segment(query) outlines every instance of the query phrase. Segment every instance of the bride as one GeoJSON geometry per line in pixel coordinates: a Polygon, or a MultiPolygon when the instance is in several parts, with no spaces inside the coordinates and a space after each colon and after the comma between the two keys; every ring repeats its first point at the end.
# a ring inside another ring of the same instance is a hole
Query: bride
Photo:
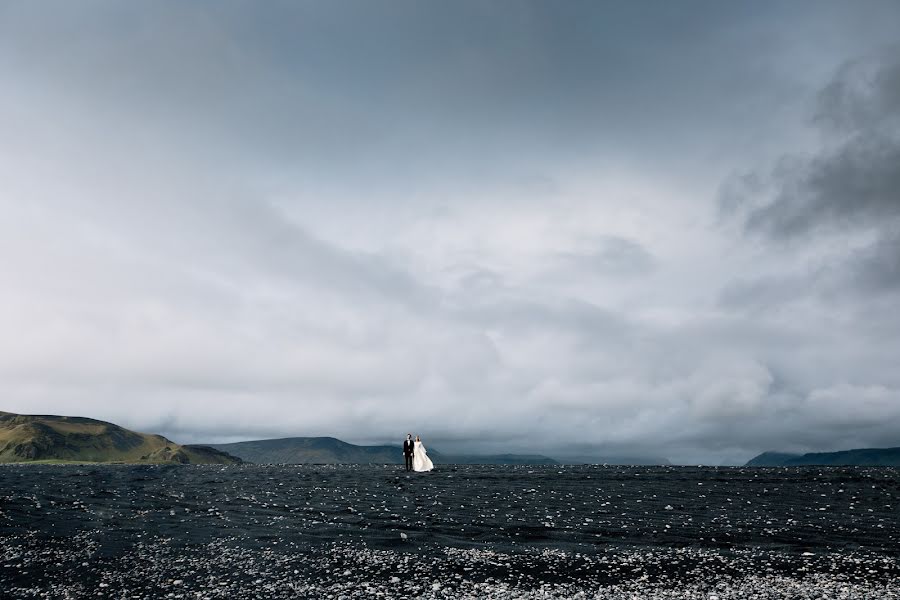
{"type": "Polygon", "coordinates": [[[433,464],[427,455],[426,449],[417,435],[414,444],[413,467],[413,471],[420,472],[431,471],[433,468],[433,464]]]}

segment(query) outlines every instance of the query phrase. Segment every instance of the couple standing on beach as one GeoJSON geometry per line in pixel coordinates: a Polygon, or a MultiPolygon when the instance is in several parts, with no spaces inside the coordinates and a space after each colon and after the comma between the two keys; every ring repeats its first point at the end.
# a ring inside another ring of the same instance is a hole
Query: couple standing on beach
{"type": "Polygon", "coordinates": [[[413,442],[412,434],[408,434],[406,439],[403,443],[403,452],[405,463],[406,471],[426,472],[433,470],[433,464],[428,456],[425,448],[418,435],[413,442]]]}

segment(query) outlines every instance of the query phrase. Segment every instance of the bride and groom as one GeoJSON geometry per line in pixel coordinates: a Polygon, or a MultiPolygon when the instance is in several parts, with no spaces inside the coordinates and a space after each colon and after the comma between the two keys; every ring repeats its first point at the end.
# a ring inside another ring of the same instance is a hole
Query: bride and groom
{"type": "Polygon", "coordinates": [[[408,434],[406,439],[403,443],[403,453],[405,461],[406,472],[412,470],[418,472],[432,471],[434,465],[428,456],[425,448],[418,435],[413,442],[412,434],[408,434]]]}

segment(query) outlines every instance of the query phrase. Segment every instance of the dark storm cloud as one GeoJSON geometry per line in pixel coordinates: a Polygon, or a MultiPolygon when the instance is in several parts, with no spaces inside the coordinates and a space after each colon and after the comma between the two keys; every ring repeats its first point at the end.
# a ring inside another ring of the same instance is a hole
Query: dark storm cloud
{"type": "Polygon", "coordinates": [[[758,278],[738,279],[725,287],[719,298],[723,306],[768,309],[807,300],[812,293],[826,300],[854,302],[853,296],[895,292],[900,284],[900,154],[900,47],[893,47],[868,57],[847,62],[818,94],[817,109],[812,120],[819,127],[827,145],[811,155],[784,155],[768,179],[754,172],[730,178],[722,187],[719,197],[719,211],[726,219],[745,210],[744,230],[750,235],[762,235],[785,248],[811,246],[820,241],[834,248],[809,260],[801,270],[758,278]],[[862,239],[851,246],[841,242],[858,235],[862,239]]]}
{"type": "Polygon", "coordinates": [[[853,60],[843,65],[833,80],[819,93],[819,108],[814,118],[818,123],[840,133],[856,134],[863,131],[877,133],[885,128],[896,130],[900,125],[900,46],[895,46],[868,58],[853,60]]]}
{"type": "Polygon", "coordinates": [[[856,227],[894,225],[900,214],[900,171],[897,167],[900,162],[900,140],[888,133],[872,131],[860,131],[833,153],[801,164],[791,161],[782,169],[785,173],[777,180],[778,194],[771,204],[754,210],[748,217],[747,227],[750,232],[761,232],[776,238],[790,238],[819,231],[856,227]]]}
{"type": "MultiPolygon", "coordinates": [[[[820,154],[808,158],[793,156],[783,158],[770,183],[774,191],[774,199],[769,203],[750,211],[746,223],[747,230],[778,238],[792,238],[821,231],[845,230],[849,228],[872,227],[880,230],[896,228],[900,219],[900,50],[896,48],[875,57],[845,65],[834,80],[821,92],[815,121],[823,126],[829,139],[838,138],[820,154]]],[[[732,196],[726,195],[723,201],[728,207],[734,204],[732,196]]],[[[740,180],[743,185],[753,185],[753,176],[740,180]]]]}

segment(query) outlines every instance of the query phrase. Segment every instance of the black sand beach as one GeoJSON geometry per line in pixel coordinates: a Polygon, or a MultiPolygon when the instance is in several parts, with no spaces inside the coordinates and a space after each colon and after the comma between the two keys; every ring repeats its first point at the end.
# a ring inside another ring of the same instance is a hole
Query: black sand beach
{"type": "Polygon", "coordinates": [[[396,466],[239,466],[5,465],[0,472],[0,591],[9,598],[196,598],[397,597],[796,598],[900,598],[900,478],[895,468],[771,468],[439,466],[433,473],[408,475],[396,466]]]}

